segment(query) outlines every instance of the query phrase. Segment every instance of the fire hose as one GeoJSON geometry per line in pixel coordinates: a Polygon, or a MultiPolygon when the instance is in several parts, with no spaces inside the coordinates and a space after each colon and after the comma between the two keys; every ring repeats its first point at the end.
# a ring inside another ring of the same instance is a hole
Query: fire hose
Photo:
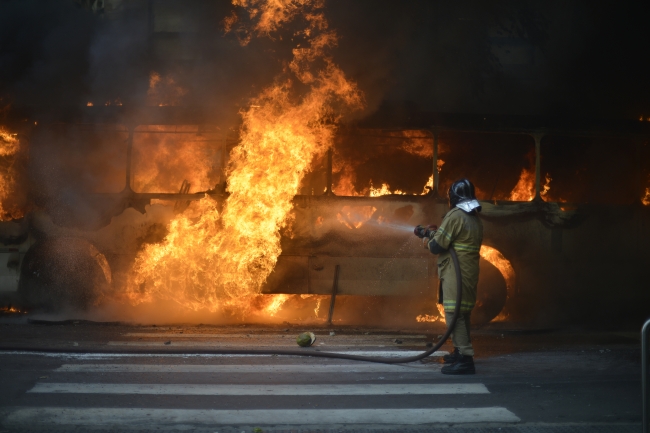
{"type": "MultiPolygon", "coordinates": [[[[352,355],[341,353],[301,350],[269,349],[228,349],[182,350],[167,349],[163,350],[147,350],[146,354],[166,355],[176,354],[197,355],[274,355],[301,356],[342,359],[389,364],[394,364],[414,362],[425,358],[433,354],[444,344],[451,334],[455,326],[459,313],[462,297],[462,278],[458,258],[455,250],[451,246],[449,250],[456,274],[457,288],[456,304],[454,312],[446,331],[438,342],[429,349],[418,355],[406,357],[376,357],[352,355]]],[[[1,347],[1,351],[43,352],[52,353],[87,354],[101,354],[114,353],[114,350],[73,348],[60,349],[56,348],[14,347],[1,347]]]]}

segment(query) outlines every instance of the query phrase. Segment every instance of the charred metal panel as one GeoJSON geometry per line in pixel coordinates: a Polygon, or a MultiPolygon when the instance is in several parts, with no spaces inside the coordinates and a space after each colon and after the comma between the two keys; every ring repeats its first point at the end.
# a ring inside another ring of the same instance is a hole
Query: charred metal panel
{"type": "Polygon", "coordinates": [[[424,258],[395,258],[391,259],[367,257],[332,257],[324,256],[306,257],[284,255],[279,258],[278,263],[265,288],[264,293],[318,294],[327,295],[331,294],[335,268],[337,264],[341,268],[338,283],[338,294],[345,295],[384,296],[418,296],[430,292],[430,262],[424,258]]]}
{"type": "Polygon", "coordinates": [[[312,284],[312,293],[319,294],[330,294],[334,275],[334,269],[337,263],[341,266],[338,287],[338,293],[342,295],[355,295],[376,296],[397,295],[408,296],[421,295],[427,292],[429,288],[428,267],[428,260],[412,258],[398,258],[392,259],[361,257],[318,257],[319,266],[323,266],[322,271],[316,271],[312,266],[310,273],[312,284]]]}

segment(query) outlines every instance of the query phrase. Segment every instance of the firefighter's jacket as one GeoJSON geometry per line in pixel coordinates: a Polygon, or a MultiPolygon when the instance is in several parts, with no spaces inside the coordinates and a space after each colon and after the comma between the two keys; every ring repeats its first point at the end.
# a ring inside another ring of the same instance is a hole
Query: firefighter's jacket
{"type": "MultiPolygon", "coordinates": [[[[457,253],[462,277],[462,291],[461,312],[470,312],[476,303],[479,272],[480,251],[483,235],[483,226],[479,217],[475,214],[469,214],[458,208],[453,208],[446,214],[440,227],[435,234],[433,238],[439,246],[447,250],[452,246],[457,253]]],[[[446,251],[440,254],[437,262],[438,268],[438,274],[442,290],[442,303],[446,312],[453,312],[456,305],[457,287],[455,271],[450,252],[446,251]]]]}

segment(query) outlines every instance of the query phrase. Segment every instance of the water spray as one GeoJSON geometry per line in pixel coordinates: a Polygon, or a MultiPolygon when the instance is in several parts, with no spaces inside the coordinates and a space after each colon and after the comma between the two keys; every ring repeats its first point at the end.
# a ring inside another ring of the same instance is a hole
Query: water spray
{"type": "Polygon", "coordinates": [[[387,228],[399,231],[405,231],[403,232],[413,233],[413,229],[414,230],[412,226],[396,223],[386,222],[382,222],[375,220],[371,220],[366,224],[370,224],[377,227],[382,228],[387,228]]]}

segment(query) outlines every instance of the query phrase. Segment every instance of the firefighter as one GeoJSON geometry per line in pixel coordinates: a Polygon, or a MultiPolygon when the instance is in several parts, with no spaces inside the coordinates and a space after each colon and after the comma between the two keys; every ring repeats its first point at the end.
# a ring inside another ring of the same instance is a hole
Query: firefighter
{"type": "Polygon", "coordinates": [[[468,179],[461,179],[452,184],[448,192],[450,210],[444,217],[439,229],[419,230],[424,236],[425,245],[431,253],[439,255],[437,262],[440,283],[439,292],[439,303],[443,304],[446,322],[450,323],[456,304],[457,286],[455,269],[448,249],[452,246],[457,253],[462,277],[462,299],[458,318],[451,335],[455,351],[443,357],[445,365],[441,370],[443,374],[475,374],[473,358],[474,354],[470,336],[470,315],[476,301],[479,272],[480,249],[483,236],[483,226],[478,214],[482,209],[476,198],[473,184],[468,179]]]}

